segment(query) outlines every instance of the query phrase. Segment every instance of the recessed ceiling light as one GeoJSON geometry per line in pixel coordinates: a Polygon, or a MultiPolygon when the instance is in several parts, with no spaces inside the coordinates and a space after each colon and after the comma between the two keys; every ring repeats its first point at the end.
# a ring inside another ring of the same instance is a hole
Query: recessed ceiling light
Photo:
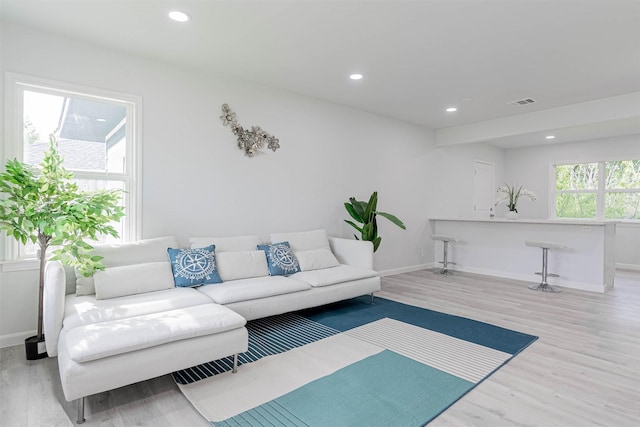
{"type": "Polygon", "coordinates": [[[190,16],[187,14],[183,12],[179,11],[170,11],[168,15],[170,19],[171,19],[177,22],[187,22],[190,20],[190,16]]]}
{"type": "Polygon", "coordinates": [[[450,107],[445,110],[448,112],[455,112],[457,111],[457,107],[450,107]]]}
{"type": "Polygon", "coordinates": [[[101,122],[106,122],[106,119],[102,118],[96,118],[96,121],[101,122]]]}
{"type": "Polygon", "coordinates": [[[549,140],[552,139],[556,138],[555,137],[554,135],[547,135],[545,138],[549,140]]]}
{"type": "Polygon", "coordinates": [[[363,74],[359,73],[354,73],[349,76],[350,79],[355,80],[359,80],[363,78],[364,77],[363,74]]]}

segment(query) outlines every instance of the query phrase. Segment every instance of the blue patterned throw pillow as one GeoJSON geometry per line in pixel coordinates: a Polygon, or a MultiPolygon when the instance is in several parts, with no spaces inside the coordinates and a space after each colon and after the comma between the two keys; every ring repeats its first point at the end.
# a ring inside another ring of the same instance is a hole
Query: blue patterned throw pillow
{"type": "Polygon", "coordinates": [[[257,250],[263,250],[266,254],[268,263],[269,273],[271,276],[282,275],[286,276],[301,271],[299,264],[290,247],[288,242],[282,242],[269,245],[257,245],[257,250]]]}
{"type": "Polygon", "coordinates": [[[168,248],[167,250],[171,264],[175,285],[178,287],[189,287],[207,284],[223,283],[217,271],[215,256],[215,245],[211,245],[203,248],[185,249],[180,249],[168,248]]]}

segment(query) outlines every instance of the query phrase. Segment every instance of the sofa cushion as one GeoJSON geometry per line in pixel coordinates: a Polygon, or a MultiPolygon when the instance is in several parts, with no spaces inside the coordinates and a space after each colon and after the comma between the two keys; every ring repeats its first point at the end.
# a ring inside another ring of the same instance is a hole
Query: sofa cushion
{"type": "MultiPolygon", "coordinates": [[[[166,261],[167,257],[166,249],[169,247],[174,247],[178,246],[176,238],[172,236],[141,240],[136,242],[98,245],[95,245],[92,255],[103,256],[101,261],[106,268],[113,267],[136,264],[166,261]]],[[[91,295],[95,293],[95,290],[93,277],[83,277],[76,268],[76,295],[91,295]]]]}
{"type": "Polygon", "coordinates": [[[216,254],[216,262],[219,274],[223,281],[228,281],[247,278],[267,276],[269,274],[266,257],[264,251],[255,250],[251,251],[220,252],[216,254]]]}
{"type": "Polygon", "coordinates": [[[69,357],[76,362],[81,363],[156,346],[166,343],[222,332],[243,327],[246,322],[244,318],[227,308],[211,303],[206,304],[105,322],[96,323],[78,327],[67,332],[66,341],[69,357]]]}
{"type": "Polygon", "coordinates": [[[268,263],[268,268],[270,276],[286,276],[301,271],[298,261],[291,249],[288,242],[282,242],[269,245],[258,245],[257,248],[265,253],[268,263]]]}
{"type": "Polygon", "coordinates": [[[261,243],[261,239],[257,236],[250,235],[248,236],[226,237],[193,237],[188,240],[192,248],[205,247],[211,245],[215,245],[218,253],[224,252],[245,251],[255,250],[257,245],[261,243]]]}
{"type": "Polygon", "coordinates": [[[126,297],[101,300],[96,300],[95,296],[86,296],[66,295],[63,327],[68,330],[84,325],[115,320],[168,311],[180,308],[211,303],[211,299],[191,288],[173,288],[168,290],[132,295],[126,297]]]}
{"type": "Polygon", "coordinates": [[[85,295],[91,295],[95,294],[95,286],[93,276],[89,277],[82,276],[78,269],[74,269],[75,274],[77,278],[76,281],[76,294],[80,296],[85,295]]]}
{"type": "Polygon", "coordinates": [[[236,302],[256,299],[295,292],[305,291],[311,289],[309,284],[292,279],[290,277],[276,276],[266,276],[264,277],[236,280],[213,286],[204,286],[196,289],[200,292],[206,295],[218,304],[227,304],[236,302]]]}
{"type": "Polygon", "coordinates": [[[207,247],[190,249],[183,249],[167,248],[176,287],[188,287],[197,286],[205,284],[213,284],[222,282],[217,270],[214,244],[207,247]]]}
{"type": "Polygon", "coordinates": [[[116,267],[111,267],[95,273],[93,277],[95,286],[96,295],[96,299],[105,299],[156,291],[173,288],[174,284],[171,266],[167,260],[163,262],[147,263],[116,267]]]}
{"type": "Polygon", "coordinates": [[[347,265],[340,265],[335,267],[309,271],[304,271],[291,276],[291,278],[307,283],[313,287],[321,287],[351,281],[378,276],[376,271],[347,265]]]}
{"type": "Polygon", "coordinates": [[[273,233],[270,235],[271,243],[287,241],[294,252],[301,251],[325,248],[329,248],[329,243],[326,231],[323,229],[303,232],[285,233],[273,233]]]}
{"type": "Polygon", "coordinates": [[[339,266],[339,262],[338,261],[329,248],[321,248],[319,249],[301,251],[296,251],[295,254],[300,264],[301,271],[306,271],[315,270],[339,266]]]}

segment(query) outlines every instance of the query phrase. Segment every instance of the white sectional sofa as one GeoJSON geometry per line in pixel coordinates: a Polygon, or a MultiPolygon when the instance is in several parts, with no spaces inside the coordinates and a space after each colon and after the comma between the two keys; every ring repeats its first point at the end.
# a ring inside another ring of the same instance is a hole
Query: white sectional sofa
{"type": "MultiPolygon", "coordinates": [[[[203,237],[190,239],[191,250],[200,251],[215,245],[215,271],[209,274],[222,282],[177,288],[179,264],[167,255],[167,248],[179,248],[174,237],[156,238],[133,243],[95,247],[95,253],[103,257],[105,269],[91,278],[77,277],[74,271],[56,262],[48,262],[45,276],[45,298],[44,327],[48,356],[57,356],[63,392],[67,401],[78,399],[78,422],[84,421],[84,397],[231,355],[246,351],[248,344],[246,321],[374,293],[380,289],[380,279],[373,269],[372,243],[338,238],[328,238],[324,229],[309,232],[272,234],[269,239],[252,236],[216,238],[203,237]],[[298,267],[279,276],[280,261],[267,255],[282,254],[275,249],[283,249],[289,268],[298,267]],[[289,249],[276,245],[287,241],[289,249]]],[[[189,255],[189,249],[184,248],[180,254],[189,255]]]]}

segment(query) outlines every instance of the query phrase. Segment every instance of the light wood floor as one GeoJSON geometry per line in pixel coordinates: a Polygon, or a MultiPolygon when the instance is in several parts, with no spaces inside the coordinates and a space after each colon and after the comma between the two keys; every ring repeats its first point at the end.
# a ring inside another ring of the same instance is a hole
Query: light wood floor
{"type": "MultiPolygon", "coordinates": [[[[425,270],[383,278],[381,296],[448,313],[466,317],[539,336],[539,340],[478,386],[432,422],[429,426],[559,426],[564,427],[587,426],[640,427],[640,275],[627,273],[617,275],[615,289],[604,295],[566,289],[561,294],[543,294],[529,291],[524,282],[469,274],[443,277],[425,270]]],[[[75,406],[63,400],[55,358],[29,362],[25,360],[23,345],[0,350],[0,426],[71,426],[75,417],[75,406]]],[[[88,426],[208,426],[178,390],[168,375],[159,378],[88,397],[86,410],[88,426]]]]}

